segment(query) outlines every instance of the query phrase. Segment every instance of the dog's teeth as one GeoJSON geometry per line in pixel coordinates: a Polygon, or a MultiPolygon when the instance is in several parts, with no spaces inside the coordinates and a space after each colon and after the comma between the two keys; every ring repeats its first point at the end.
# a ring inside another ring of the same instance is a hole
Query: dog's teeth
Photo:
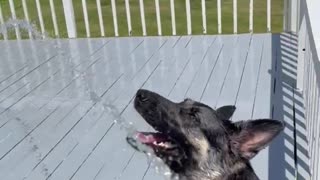
{"type": "Polygon", "coordinates": [[[158,145],[158,144],[155,140],[153,143],[154,145],[158,145]]]}

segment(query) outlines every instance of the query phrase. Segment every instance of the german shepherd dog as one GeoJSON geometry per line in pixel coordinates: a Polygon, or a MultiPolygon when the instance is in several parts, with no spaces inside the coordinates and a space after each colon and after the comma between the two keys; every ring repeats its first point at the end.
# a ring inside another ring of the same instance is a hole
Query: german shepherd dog
{"type": "Polygon", "coordinates": [[[257,153],[268,145],[284,128],[284,123],[276,120],[266,119],[253,120],[233,122],[229,120],[236,109],[235,106],[224,106],[215,110],[205,104],[188,99],[178,103],[173,102],[156,93],[146,90],[141,89],[137,91],[134,102],[134,106],[137,111],[157,132],[137,132],[134,137],[127,137],[127,141],[132,147],[137,149],[139,143],[149,147],[154,153],[158,157],[163,161],[180,180],[259,180],[249,162],[257,153]]]}

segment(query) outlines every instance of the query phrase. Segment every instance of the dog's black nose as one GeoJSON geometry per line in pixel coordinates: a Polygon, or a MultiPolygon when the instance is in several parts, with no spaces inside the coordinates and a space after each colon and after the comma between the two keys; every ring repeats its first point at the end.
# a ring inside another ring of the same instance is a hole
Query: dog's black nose
{"type": "Polygon", "coordinates": [[[147,101],[148,97],[147,99],[146,91],[144,90],[138,90],[136,94],[136,99],[140,101],[140,102],[144,102],[147,101]]]}

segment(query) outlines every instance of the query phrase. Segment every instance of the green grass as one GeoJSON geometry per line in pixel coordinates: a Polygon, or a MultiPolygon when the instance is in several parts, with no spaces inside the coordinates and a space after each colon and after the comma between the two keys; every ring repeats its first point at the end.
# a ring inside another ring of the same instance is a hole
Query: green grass
{"type": "MultiPolygon", "coordinates": [[[[267,0],[254,0],[254,33],[262,33],[267,31],[267,23],[266,6],[267,0]]],[[[224,34],[233,33],[233,0],[222,0],[222,29],[224,34]]],[[[155,7],[155,0],[144,0],[147,31],[147,35],[157,35],[157,29],[155,7]]],[[[238,0],[238,33],[248,33],[249,25],[249,0],[238,0]]],[[[187,35],[186,15],[185,0],[175,0],[176,24],[178,35],[187,35]]],[[[97,37],[101,36],[96,1],[94,0],[87,0],[87,4],[90,26],[91,37],[97,37]]],[[[217,0],[206,0],[207,22],[207,34],[217,34],[217,0]]],[[[202,34],[202,25],[201,0],[190,0],[191,4],[192,24],[192,34],[202,34]]],[[[171,35],[172,31],[170,9],[170,0],[160,0],[161,18],[163,35],[171,35]]],[[[142,36],[142,31],[139,4],[139,0],[130,0],[132,24],[132,36],[142,36]]],[[[114,28],[110,0],[102,0],[101,3],[102,8],[105,31],[106,36],[114,36],[114,28]]],[[[283,1],[274,1],[272,3],[272,32],[282,32],[283,1]]],[[[116,0],[118,23],[120,36],[128,36],[128,32],[125,7],[125,0],[116,0]]],[[[73,0],[74,6],[78,37],[86,37],[85,25],[83,15],[81,0],[73,0]]],[[[49,4],[49,0],[40,0],[46,31],[50,36],[54,37],[54,32],[50,8],[49,4]]],[[[67,33],[62,5],[62,0],[54,0],[59,29],[60,37],[67,37],[67,33]]],[[[29,15],[33,23],[39,27],[39,22],[36,7],[35,0],[27,0],[29,15]]],[[[9,8],[9,0],[0,0],[0,4],[6,21],[11,15],[9,8]]],[[[23,10],[21,0],[14,0],[16,13],[18,18],[24,19],[23,10]]],[[[14,33],[10,31],[10,37],[14,39],[14,33]]],[[[22,37],[28,37],[25,33],[22,37]]]]}

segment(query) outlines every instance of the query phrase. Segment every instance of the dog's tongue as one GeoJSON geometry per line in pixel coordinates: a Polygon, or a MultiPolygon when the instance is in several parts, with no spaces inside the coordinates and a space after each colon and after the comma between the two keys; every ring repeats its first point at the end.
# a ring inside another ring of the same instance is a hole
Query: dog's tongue
{"type": "Polygon", "coordinates": [[[158,133],[146,133],[138,132],[137,135],[137,139],[142,143],[147,144],[151,144],[155,142],[163,142],[167,140],[167,138],[165,138],[162,134],[158,133]]]}

